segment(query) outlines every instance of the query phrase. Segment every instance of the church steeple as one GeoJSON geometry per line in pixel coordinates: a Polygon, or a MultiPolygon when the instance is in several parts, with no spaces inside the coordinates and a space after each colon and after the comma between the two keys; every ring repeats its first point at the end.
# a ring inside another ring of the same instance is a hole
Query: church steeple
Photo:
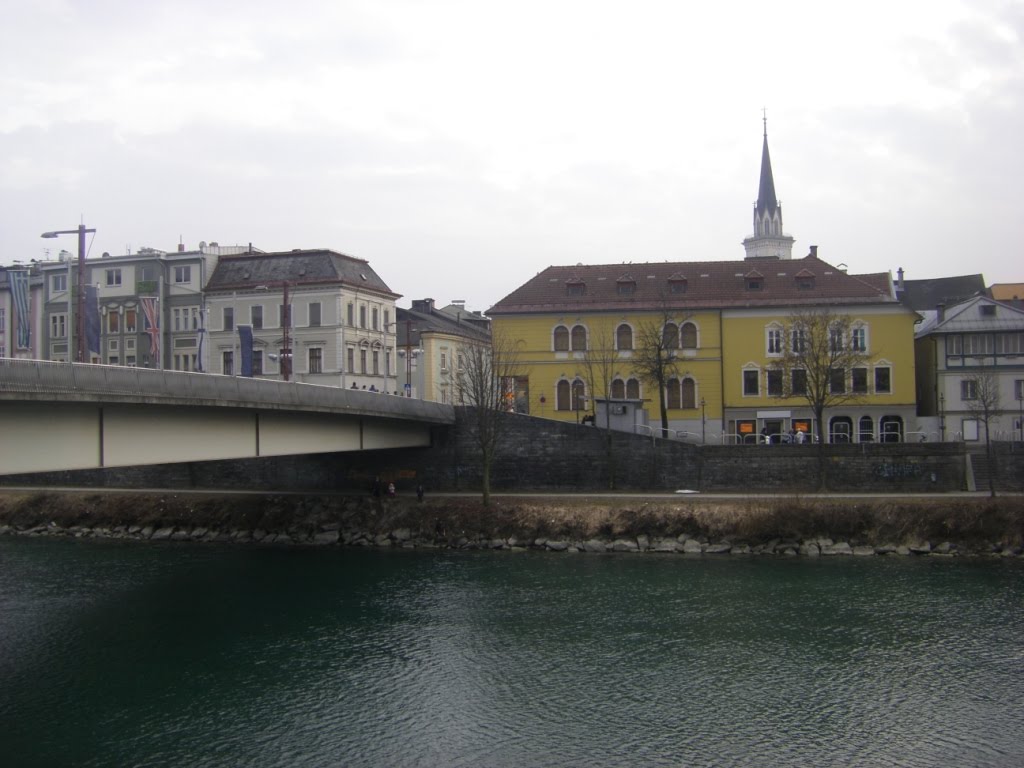
{"type": "Polygon", "coordinates": [[[768,145],[765,114],[763,118],[763,141],[761,166],[758,193],[753,215],[754,233],[743,241],[747,259],[762,258],[773,258],[791,259],[794,239],[784,233],[783,229],[781,204],[777,201],[768,145]]]}

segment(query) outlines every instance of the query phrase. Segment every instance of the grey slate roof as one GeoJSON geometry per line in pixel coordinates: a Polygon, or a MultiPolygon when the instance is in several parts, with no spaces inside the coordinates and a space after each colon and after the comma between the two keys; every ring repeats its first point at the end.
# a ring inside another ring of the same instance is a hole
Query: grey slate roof
{"type": "Polygon", "coordinates": [[[440,333],[453,335],[480,342],[489,342],[490,334],[473,323],[462,321],[439,309],[432,309],[428,311],[396,308],[397,323],[396,330],[396,345],[400,347],[408,345],[418,345],[422,333],[440,333]]]}
{"type": "Polygon", "coordinates": [[[903,280],[903,289],[899,296],[902,303],[917,311],[933,310],[940,304],[951,306],[973,296],[984,293],[987,289],[982,274],[967,275],[915,280],[903,280]]]}
{"type": "Polygon", "coordinates": [[[915,338],[921,338],[933,333],[995,332],[1004,331],[1024,331],[1024,310],[996,301],[985,296],[977,296],[945,309],[944,316],[940,322],[937,311],[924,311],[925,318],[915,330],[915,338]],[[981,304],[995,306],[995,315],[982,315],[978,308],[981,304]]]}
{"type": "Polygon", "coordinates": [[[339,284],[397,298],[401,295],[393,292],[371,267],[367,261],[330,250],[319,249],[271,253],[249,254],[221,257],[206,286],[206,290],[211,292],[250,289],[262,285],[272,287],[287,282],[291,285],[339,284]]]}

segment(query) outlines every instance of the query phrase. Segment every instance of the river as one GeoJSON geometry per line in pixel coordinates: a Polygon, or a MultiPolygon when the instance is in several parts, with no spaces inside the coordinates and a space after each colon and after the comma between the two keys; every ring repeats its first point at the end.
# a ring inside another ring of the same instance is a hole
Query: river
{"type": "Polygon", "coordinates": [[[614,766],[1012,766],[1024,760],[1024,564],[1015,561],[901,557],[845,558],[725,557],[271,548],[4,538],[0,540],[0,717],[4,766],[614,766]]]}

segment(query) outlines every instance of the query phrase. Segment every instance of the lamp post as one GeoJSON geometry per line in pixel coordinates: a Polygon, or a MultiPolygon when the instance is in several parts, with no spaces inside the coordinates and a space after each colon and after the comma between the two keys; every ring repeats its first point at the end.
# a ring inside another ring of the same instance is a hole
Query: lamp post
{"type": "MultiPolygon", "coordinates": [[[[78,234],[78,293],[73,327],[78,333],[75,357],[77,362],[86,362],[87,339],[84,325],[85,307],[85,242],[87,233],[95,233],[96,229],[87,229],[84,224],[80,224],[76,230],[47,231],[41,234],[42,238],[55,238],[60,235],[67,234],[78,234]]],[[[71,330],[69,327],[69,348],[68,352],[69,360],[71,359],[71,345],[72,341],[71,330]]],[[[69,283],[67,287],[69,294],[69,306],[72,287],[69,283]]]]}
{"type": "Polygon", "coordinates": [[[945,421],[944,400],[945,402],[944,393],[940,393],[938,399],[939,400],[940,430],[940,442],[945,442],[945,421]]]}
{"type": "MultiPolygon", "coordinates": [[[[282,380],[286,382],[290,381],[292,354],[290,343],[290,332],[291,316],[289,300],[289,291],[290,285],[288,281],[277,283],[283,289],[283,302],[281,315],[282,335],[282,350],[279,360],[282,380]]],[[[259,285],[254,287],[254,291],[269,291],[271,285],[259,285]]],[[[268,354],[271,360],[275,359],[274,355],[268,354]]]]}
{"type": "Polygon", "coordinates": [[[706,401],[702,396],[700,403],[702,414],[702,444],[706,443],[706,401]]]}

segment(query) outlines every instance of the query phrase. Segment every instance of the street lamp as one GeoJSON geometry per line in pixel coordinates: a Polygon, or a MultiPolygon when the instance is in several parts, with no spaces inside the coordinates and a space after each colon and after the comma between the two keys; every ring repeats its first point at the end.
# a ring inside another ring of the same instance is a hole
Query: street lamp
{"type": "MultiPolygon", "coordinates": [[[[290,342],[290,333],[291,316],[289,298],[289,282],[283,281],[279,283],[283,290],[283,302],[281,319],[282,329],[282,352],[279,359],[281,376],[283,381],[288,382],[290,378],[293,357],[290,342]]],[[[271,287],[266,285],[257,285],[254,290],[259,291],[266,291],[271,287]]],[[[274,354],[267,354],[271,359],[275,359],[274,354]]]]}
{"type": "MultiPolygon", "coordinates": [[[[50,231],[42,233],[40,237],[49,239],[65,234],[78,234],[78,294],[73,329],[69,327],[69,347],[68,351],[69,361],[71,358],[72,330],[76,329],[78,333],[76,355],[76,362],[86,362],[86,356],[87,342],[84,324],[85,308],[85,237],[87,233],[95,233],[96,229],[87,229],[84,224],[80,224],[76,230],[70,230],[50,231]]],[[[68,285],[69,299],[69,315],[71,314],[70,309],[72,285],[68,285]]]]}
{"type": "Polygon", "coordinates": [[[701,397],[700,404],[702,412],[702,444],[706,442],[706,402],[704,398],[705,397],[701,397]]]}

